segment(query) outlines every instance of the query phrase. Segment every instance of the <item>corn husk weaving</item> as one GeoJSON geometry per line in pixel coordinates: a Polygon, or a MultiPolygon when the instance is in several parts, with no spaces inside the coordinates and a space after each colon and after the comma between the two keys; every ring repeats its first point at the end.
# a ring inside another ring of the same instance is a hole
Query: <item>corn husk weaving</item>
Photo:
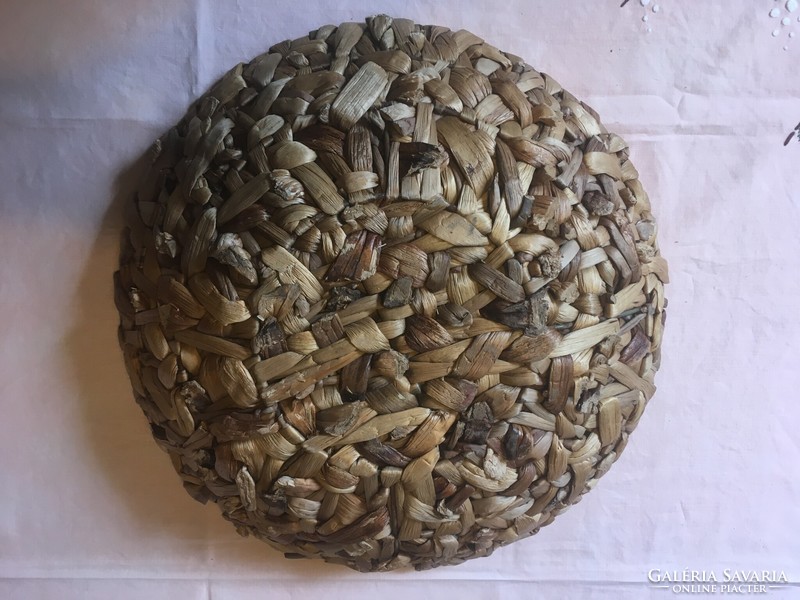
{"type": "Polygon", "coordinates": [[[291,557],[318,557],[363,571],[458,564],[535,533],[589,491],[621,454],[654,391],[664,319],[667,264],[659,254],[650,203],[623,139],[605,129],[596,113],[548,76],[466,32],[377,15],[362,22],[323,27],[298,40],[286,41],[224,75],[152,149],[150,167],[131,205],[114,295],[121,317],[120,342],[136,399],[193,498],[216,503],[240,533],[262,539],[291,557]]]}

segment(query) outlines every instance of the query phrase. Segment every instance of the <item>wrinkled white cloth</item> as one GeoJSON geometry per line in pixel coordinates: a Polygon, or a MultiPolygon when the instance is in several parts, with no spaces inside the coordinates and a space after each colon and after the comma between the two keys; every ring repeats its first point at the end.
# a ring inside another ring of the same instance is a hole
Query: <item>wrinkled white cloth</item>
{"type": "MultiPolygon", "coordinates": [[[[0,309],[0,474],[0,597],[79,599],[414,598],[660,598],[672,593],[648,584],[648,570],[779,570],[792,582],[800,582],[800,444],[797,432],[800,221],[800,138],[782,145],[800,119],[800,12],[789,13],[775,0],[685,1],[644,2],[511,0],[503,2],[342,1],[78,0],[63,2],[6,0],[0,10],[0,309]],[[131,163],[223,72],[286,38],[301,36],[323,24],[357,20],[377,11],[470,30],[549,74],[600,112],[608,128],[625,136],[659,219],[661,248],[671,265],[668,317],[657,393],[619,462],[589,495],[537,535],[462,566],[431,571],[365,575],[315,561],[289,561],[255,539],[241,539],[212,506],[197,505],[183,490],[165,454],[158,450],[131,393],[116,341],[117,318],[111,295],[121,221],[113,200],[132,188],[131,163]],[[768,14],[776,6],[791,20],[788,26],[768,14]]],[[[800,587],[773,593],[798,598],[800,587]]]]}

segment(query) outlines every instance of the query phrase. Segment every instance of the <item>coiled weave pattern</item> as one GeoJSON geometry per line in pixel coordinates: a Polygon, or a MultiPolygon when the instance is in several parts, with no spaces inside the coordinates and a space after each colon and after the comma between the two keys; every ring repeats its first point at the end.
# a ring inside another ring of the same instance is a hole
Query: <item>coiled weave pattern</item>
{"type": "Polygon", "coordinates": [[[325,26],[298,40],[286,41],[227,73],[152,149],[152,164],[133,201],[115,285],[122,347],[135,396],[193,498],[215,502],[242,534],[253,534],[291,556],[316,556],[363,571],[456,564],[535,533],[591,488],[619,456],[653,393],[664,319],[666,264],[659,254],[650,203],[621,138],[606,131],[594,111],[518,57],[502,52],[470,33],[376,15],[365,22],[325,26]]]}

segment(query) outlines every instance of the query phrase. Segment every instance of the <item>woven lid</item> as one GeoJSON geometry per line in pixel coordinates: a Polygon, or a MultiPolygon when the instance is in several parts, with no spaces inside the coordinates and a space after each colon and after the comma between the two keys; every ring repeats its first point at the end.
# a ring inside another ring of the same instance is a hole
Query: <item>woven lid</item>
{"type": "Polygon", "coordinates": [[[189,491],[198,500],[215,502],[242,534],[253,534],[292,556],[317,556],[364,571],[456,564],[532,534],[581,497],[616,460],[654,391],[665,304],[666,262],[659,256],[650,204],[622,139],[604,129],[597,115],[548,76],[469,33],[379,15],[361,23],[324,27],[232,69],[154,146],[151,167],[136,196],[116,281],[116,299],[121,316],[120,339],[136,398],[189,491]]]}

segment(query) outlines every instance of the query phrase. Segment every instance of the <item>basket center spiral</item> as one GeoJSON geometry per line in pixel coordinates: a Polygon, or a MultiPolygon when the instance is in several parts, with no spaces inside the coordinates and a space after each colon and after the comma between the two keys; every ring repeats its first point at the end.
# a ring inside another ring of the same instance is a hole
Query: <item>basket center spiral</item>
{"type": "Polygon", "coordinates": [[[192,496],[216,503],[241,533],[256,535],[291,556],[317,556],[364,571],[457,564],[534,533],[587,492],[619,456],[653,392],[663,325],[667,264],[659,255],[650,203],[622,139],[606,130],[595,113],[548,76],[468,33],[381,16],[322,29],[280,45],[227,73],[153,148],[152,163],[133,204],[116,282],[121,344],[137,401],[192,496]]]}

